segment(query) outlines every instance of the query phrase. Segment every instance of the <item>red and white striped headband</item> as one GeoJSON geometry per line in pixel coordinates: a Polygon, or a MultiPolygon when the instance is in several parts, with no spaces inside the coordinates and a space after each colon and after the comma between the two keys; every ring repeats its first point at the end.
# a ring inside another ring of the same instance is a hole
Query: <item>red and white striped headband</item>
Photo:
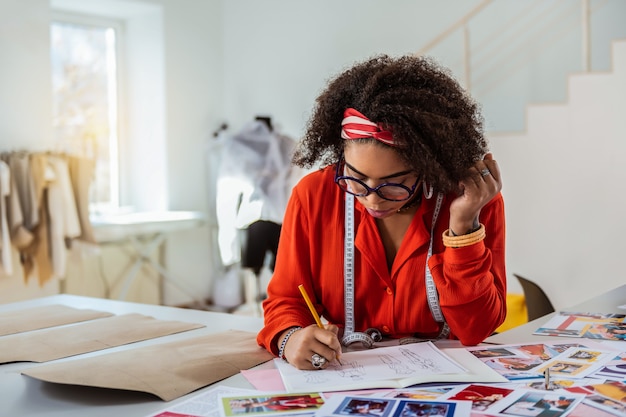
{"type": "Polygon", "coordinates": [[[342,121],[342,126],[341,137],[345,139],[374,138],[381,142],[391,146],[399,146],[394,140],[391,131],[383,128],[381,124],[374,123],[358,111],[352,108],[347,108],[344,113],[344,118],[342,121]]]}

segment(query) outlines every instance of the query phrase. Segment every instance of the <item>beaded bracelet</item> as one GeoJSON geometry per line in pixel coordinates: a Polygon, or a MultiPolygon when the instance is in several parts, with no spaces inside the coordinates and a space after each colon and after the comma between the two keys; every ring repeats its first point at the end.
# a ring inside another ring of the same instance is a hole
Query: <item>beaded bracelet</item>
{"type": "Polygon", "coordinates": [[[301,329],[303,328],[298,326],[290,329],[285,336],[282,341],[279,349],[278,356],[279,358],[284,360],[287,361],[287,360],[284,355],[284,350],[288,340],[296,331],[301,329]]]}
{"type": "Polygon", "coordinates": [[[442,235],[444,246],[456,248],[460,247],[469,246],[479,242],[483,240],[486,236],[485,228],[483,224],[481,224],[479,229],[474,232],[465,235],[455,236],[451,236],[448,228],[442,235]]]}

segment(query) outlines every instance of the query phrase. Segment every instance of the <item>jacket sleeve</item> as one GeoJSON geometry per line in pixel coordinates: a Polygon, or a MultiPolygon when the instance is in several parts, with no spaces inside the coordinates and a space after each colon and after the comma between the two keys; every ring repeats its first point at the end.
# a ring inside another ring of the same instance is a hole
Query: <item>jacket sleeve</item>
{"type": "Polygon", "coordinates": [[[429,264],[439,295],[439,299],[443,314],[451,330],[451,333],[465,345],[476,345],[492,334],[506,317],[505,233],[504,206],[502,195],[499,194],[481,210],[480,221],[485,227],[487,236],[484,240],[473,245],[457,248],[444,248],[440,236],[438,240],[439,252],[431,257],[429,264]]]}
{"type": "MultiPolygon", "coordinates": [[[[307,291],[312,294],[310,258],[304,254],[310,253],[309,241],[315,237],[310,236],[308,228],[307,214],[303,207],[296,187],[288,202],[282,226],[274,272],[267,289],[268,298],[263,302],[264,316],[264,326],[257,336],[257,343],[273,354],[278,355],[277,339],[284,330],[294,326],[304,327],[314,323],[312,316],[306,305],[298,288],[302,283],[307,291]]],[[[320,309],[316,306],[319,314],[320,309]]]]}

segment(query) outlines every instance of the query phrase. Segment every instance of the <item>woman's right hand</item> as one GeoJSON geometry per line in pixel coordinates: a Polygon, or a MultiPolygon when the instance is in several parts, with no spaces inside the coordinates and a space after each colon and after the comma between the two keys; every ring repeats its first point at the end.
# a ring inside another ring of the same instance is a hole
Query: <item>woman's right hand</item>
{"type": "MultiPolygon", "coordinates": [[[[283,354],[286,360],[298,369],[305,370],[325,369],[331,361],[339,359],[341,354],[341,345],[337,337],[338,327],[334,325],[328,325],[323,329],[314,324],[296,331],[291,336],[284,347],[283,354]],[[312,363],[312,357],[315,353],[326,359],[326,363],[320,368],[315,368],[312,363]]],[[[285,331],[278,340],[282,341],[287,332],[285,331]]]]}

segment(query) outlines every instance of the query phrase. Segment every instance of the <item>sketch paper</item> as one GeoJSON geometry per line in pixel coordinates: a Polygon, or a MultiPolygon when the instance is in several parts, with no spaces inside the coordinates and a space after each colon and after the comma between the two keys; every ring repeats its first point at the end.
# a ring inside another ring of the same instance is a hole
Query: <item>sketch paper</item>
{"type": "Polygon", "coordinates": [[[506,380],[488,367],[463,348],[440,350],[431,342],[418,343],[347,352],[341,356],[342,366],[334,360],[327,369],[312,371],[299,370],[284,361],[275,359],[275,364],[281,374],[287,392],[303,392],[318,391],[323,392],[375,388],[402,388],[417,384],[431,382],[506,382],[506,380]]]}

